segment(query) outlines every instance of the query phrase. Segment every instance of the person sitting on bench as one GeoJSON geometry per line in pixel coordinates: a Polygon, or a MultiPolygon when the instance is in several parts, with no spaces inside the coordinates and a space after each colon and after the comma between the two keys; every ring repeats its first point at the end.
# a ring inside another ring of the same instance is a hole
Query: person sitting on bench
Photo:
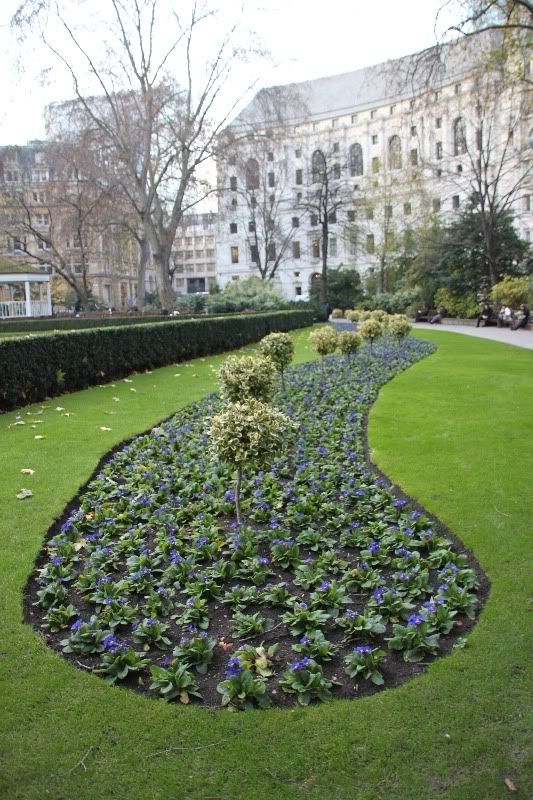
{"type": "Polygon", "coordinates": [[[492,308],[486,303],[483,306],[481,311],[477,318],[476,327],[485,327],[491,324],[494,320],[494,316],[492,308]]]}
{"type": "Polygon", "coordinates": [[[521,328],[526,328],[529,321],[530,314],[529,310],[525,304],[521,304],[518,312],[515,319],[511,325],[511,330],[517,330],[521,328]]]}

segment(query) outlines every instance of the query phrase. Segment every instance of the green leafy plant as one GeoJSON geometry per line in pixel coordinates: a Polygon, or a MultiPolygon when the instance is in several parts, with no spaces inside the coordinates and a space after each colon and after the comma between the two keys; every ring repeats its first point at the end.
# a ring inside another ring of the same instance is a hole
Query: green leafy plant
{"type": "Polygon", "coordinates": [[[267,403],[271,400],[275,384],[275,368],[273,362],[266,357],[244,356],[231,356],[226,359],[219,372],[219,376],[221,383],[221,393],[223,398],[232,403],[241,402],[252,399],[267,403]]]}
{"type": "Polygon", "coordinates": [[[70,603],[68,606],[62,605],[51,608],[46,616],[48,626],[51,632],[57,632],[69,626],[70,623],[73,617],[77,616],[78,612],[76,608],[70,603]]]}
{"type": "Polygon", "coordinates": [[[206,632],[192,633],[193,634],[181,638],[178,646],[174,649],[173,654],[178,661],[185,664],[189,667],[194,667],[199,674],[205,674],[213,658],[216,640],[207,636],[206,632]]]}
{"type": "Polygon", "coordinates": [[[140,621],[135,627],[133,634],[134,641],[142,645],[144,651],[148,651],[153,646],[160,649],[164,649],[171,645],[171,640],[165,635],[169,629],[169,625],[154,618],[147,618],[140,621]]]}
{"type": "Polygon", "coordinates": [[[296,694],[296,698],[299,705],[306,706],[314,699],[321,701],[329,698],[333,681],[326,679],[323,674],[321,666],[305,655],[301,660],[295,661],[283,675],[279,683],[281,688],[287,693],[296,694]]]}
{"type": "Polygon", "coordinates": [[[152,680],[150,689],[158,691],[162,698],[169,702],[176,699],[183,704],[189,704],[192,698],[203,699],[198,690],[198,686],[193,676],[185,664],[179,663],[175,663],[167,667],[151,666],[150,671],[152,680]]]}
{"type": "Polygon", "coordinates": [[[330,661],[335,654],[336,650],[335,646],[330,642],[326,638],[321,630],[314,630],[301,637],[298,643],[292,645],[292,649],[296,652],[309,657],[317,661],[330,661]]]}
{"type": "Polygon", "coordinates": [[[351,639],[363,636],[370,637],[384,633],[387,628],[381,615],[371,612],[362,613],[360,614],[349,609],[342,615],[336,618],[336,625],[344,630],[346,639],[351,639]]]}
{"type": "Polygon", "coordinates": [[[266,690],[266,682],[264,678],[254,673],[251,669],[244,667],[239,658],[234,657],[229,660],[225,679],[217,685],[217,690],[222,696],[222,705],[233,710],[249,710],[255,707],[266,708],[270,706],[271,702],[266,690]]]}
{"type": "Polygon", "coordinates": [[[272,621],[263,617],[259,612],[252,614],[246,614],[237,610],[233,616],[231,621],[232,627],[232,638],[242,638],[259,634],[269,630],[272,626],[272,621]]]}
{"type": "Polygon", "coordinates": [[[294,344],[290,335],[286,333],[271,333],[260,341],[259,346],[259,351],[263,357],[270,359],[280,374],[283,389],[285,392],[285,371],[292,361],[294,353],[294,344]]]}
{"type": "Polygon", "coordinates": [[[345,331],[338,334],[338,350],[347,357],[355,355],[358,351],[362,343],[361,335],[355,331],[345,331]]]}
{"type": "Polygon", "coordinates": [[[300,602],[294,605],[292,610],[286,612],[280,616],[281,621],[287,625],[292,635],[306,634],[322,626],[330,619],[330,615],[326,611],[319,609],[310,609],[306,603],[300,602]]]}
{"type": "Polygon", "coordinates": [[[437,652],[439,645],[439,634],[434,632],[432,627],[422,615],[414,614],[409,617],[406,626],[398,624],[393,625],[393,636],[387,639],[389,648],[402,651],[404,660],[408,662],[414,662],[422,660],[427,654],[432,655],[437,652]]]}
{"type": "Polygon", "coordinates": [[[110,683],[114,683],[126,679],[130,674],[139,672],[145,668],[149,662],[145,655],[135,651],[125,643],[118,640],[112,635],[110,635],[103,640],[105,651],[102,653],[100,659],[100,667],[95,671],[105,675],[105,680],[110,683]]]}
{"type": "Polygon", "coordinates": [[[360,323],[357,331],[361,339],[369,341],[371,350],[376,339],[382,336],[384,330],[382,322],[377,317],[371,317],[360,323]]]}
{"type": "Polygon", "coordinates": [[[357,645],[344,659],[345,672],[352,678],[357,678],[360,676],[376,685],[383,685],[384,681],[383,677],[378,667],[387,655],[383,650],[373,648],[369,645],[357,645]]]}
{"type": "Polygon", "coordinates": [[[311,344],[318,354],[323,358],[327,355],[334,353],[337,348],[338,342],[338,334],[332,327],[324,327],[310,334],[310,340],[311,344]]]}
{"type": "Polygon", "coordinates": [[[98,617],[92,616],[88,623],[78,620],[71,625],[71,633],[69,637],[61,641],[60,643],[64,653],[77,653],[86,655],[104,651],[104,640],[111,632],[102,628],[101,623],[98,617]]]}

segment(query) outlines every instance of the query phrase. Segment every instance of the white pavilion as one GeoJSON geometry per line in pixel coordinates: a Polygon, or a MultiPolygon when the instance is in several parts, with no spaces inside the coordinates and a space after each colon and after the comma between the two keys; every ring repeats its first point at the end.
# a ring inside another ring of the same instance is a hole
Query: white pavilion
{"type": "Polygon", "coordinates": [[[52,315],[50,276],[49,272],[26,263],[21,262],[17,259],[4,258],[0,258],[0,319],[40,317],[52,315]]]}

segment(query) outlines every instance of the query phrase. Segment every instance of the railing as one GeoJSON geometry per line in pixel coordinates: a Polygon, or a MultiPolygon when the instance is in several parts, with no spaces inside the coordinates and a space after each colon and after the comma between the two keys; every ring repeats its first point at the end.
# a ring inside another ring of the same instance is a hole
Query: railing
{"type": "MultiPolygon", "coordinates": [[[[0,301],[0,315],[1,319],[27,317],[26,301],[0,301]]],[[[51,314],[51,309],[47,301],[31,301],[31,317],[47,316],[51,314]]]]}

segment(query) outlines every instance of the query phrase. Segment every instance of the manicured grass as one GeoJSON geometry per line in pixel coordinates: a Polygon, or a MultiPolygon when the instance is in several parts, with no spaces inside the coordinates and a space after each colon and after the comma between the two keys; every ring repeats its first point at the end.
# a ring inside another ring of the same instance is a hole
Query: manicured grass
{"type": "MultiPolygon", "coordinates": [[[[156,703],[71,668],[22,623],[22,591],[47,527],[90,474],[100,456],[121,439],[143,429],[215,387],[212,370],[221,360],[220,356],[133,377],[133,383],[117,382],[115,387],[95,388],[49,401],[41,416],[27,416],[39,406],[17,412],[26,425],[9,428],[17,413],[1,416],[0,445],[4,467],[0,495],[3,513],[0,525],[0,623],[2,627],[0,650],[0,797],[13,798],[176,798],[199,800],[234,798],[397,800],[444,797],[456,800],[490,800],[508,795],[503,780],[509,775],[519,788],[518,798],[533,796],[533,774],[526,752],[532,741],[531,614],[528,579],[531,572],[527,504],[533,460],[531,406],[533,391],[533,355],[527,351],[442,332],[422,332],[438,344],[440,349],[386,386],[370,418],[370,441],[378,464],[431,511],[439,515],[476,554],[492,583],[491,595],[466,648],[434,663],[427,673],[399,688],[356,702],[337,701],[314,708],[237,714],[156,703]],[[14,497],[23,486],[33,489],[33,498],[21,502],[14,497]],[[20,475],[20,468],[35,468],[33,477],[20,475]]],[[[303,330],[295,334],[299,361],[309,357],[303,330]]]]}

